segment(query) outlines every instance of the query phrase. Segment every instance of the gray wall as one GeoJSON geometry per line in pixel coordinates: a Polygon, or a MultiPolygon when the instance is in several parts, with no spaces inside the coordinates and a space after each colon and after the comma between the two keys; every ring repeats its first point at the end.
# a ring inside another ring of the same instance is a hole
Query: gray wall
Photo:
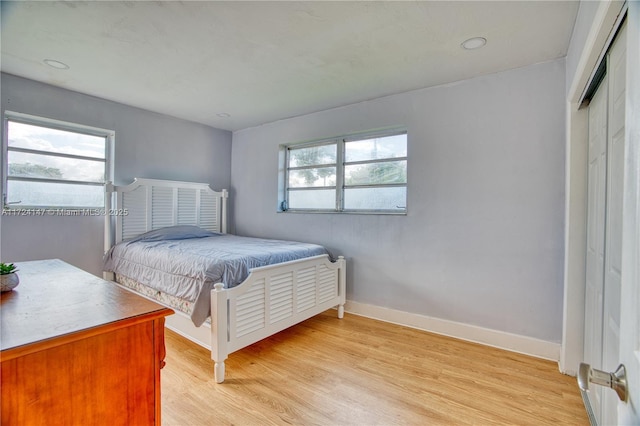
{"type": "MultiPolygon", "coordinates": [[[[1,74],[2,115],[7,110],[92,126],[115,131],[114,180],[115,184],[127,184],[137,177],[193,181],[210,183],[215,189],[228,188],[230,183],[231,145],[232,136],[229,132],[108,101],[10,75],[1,74]]],[[[15,261],[59,258],[95,274],[101,274],[101,265],[103,250],[103,217],[17,217],[5,216],[1,218],[0,254],[2,261],[15,261]]]]}
{"type": "Polygon", "coordinates": [[[233,133],[231,176],[235,225],[238,234],[317,242],[348,258],[348,300],[474,325],[560,343],[562,329],[565,101],[565,63],[562,59],[452,84],[405,93],[241,130],[233,133]],[[277,213],[278,144],[322,138],[396,125],[407,125],[409,138],[408,216],[277,213]]]}

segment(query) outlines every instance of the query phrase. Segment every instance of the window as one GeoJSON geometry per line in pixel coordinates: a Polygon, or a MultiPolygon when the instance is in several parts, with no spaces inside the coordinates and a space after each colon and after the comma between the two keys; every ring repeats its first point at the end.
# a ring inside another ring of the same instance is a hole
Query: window
{"type": "Polygon", "coordinates": [[[32,207],[43,208],[104,208],[104,186],[109,170],[109,148],[114,132],[20,114],[7,112],[5,119],[5,143],[3,147],[4,209],[32,207]]]}
{"type": "Polygon", "coordinates": [[[352,212],[389,213],[406,213],[407,175],[407,133],[403,131],[363,135],[303,144],[286,145],[282,147],[285,165],[282,185],[280,211],[352,212]]]}

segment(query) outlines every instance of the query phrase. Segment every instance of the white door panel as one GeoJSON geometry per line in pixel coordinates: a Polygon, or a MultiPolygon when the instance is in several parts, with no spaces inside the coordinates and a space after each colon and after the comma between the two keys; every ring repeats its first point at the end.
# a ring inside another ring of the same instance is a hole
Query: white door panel
{"type": "MultiPolygon", "coordinates": [[[[608,104],[607,155],[606,223],[605,239],[604,286],[603,357],[602,370],[607,371],[615,371],[620,362],[619,350],[620,344],[620,312],[622,233],[622,206],[624,159],[625,125],[626,49],[626,33],[622,31],[610,49],[607,66],[609,77],[608,104]]],[[[618,397],[614,392],[607,390],[603,392],[602,413],[602,425],[617,425],[617,413],[618,397]]]]}
{"type": "Polygon", "coordinates": [[[620,344],[620,362],[626,366],[629,403],[618,402],[618,424],[640,425],[640,77],[640,14],[640,2],[633,1],[628,4],[626,56],[627,70],[625,135],[623,187],[622,196],[622,217],[621,230],[622,238],[621,269],[620,344]]]}
{"type": "MultiPolygon", "coordinates": [[[[594,368],[601,369],[602,365],[604,302],[604,286],[605,230],[606,195],[606,174],[607,120],[608,80],[606,76],[597,92],[591,100],[589,114],[589,155],[587,235],[587,257],[585,321],[585,337],[584,360],[594,368]]],[[[601,419],[602,396],[603,390],[599,387],[594,387],[589,393],[590,404],[597,420],[601,419]]]]}
{"type": "MultiPolygon", "coordinates": [[[[588,218],[587,241],[587,273],[585,311],[585,360],[593,369],[614,372],[620,363],[621,330],[621,288],[623,269],[623,207],[625,155],[626,47],[626,33],[623,26],[607,55],[607,74],[590,104],[589,117],[588,218]]],[[[588,399],[598,425],[618,425],[618,395],[611,390],[597,385],[589,388],[588,399]]]]}

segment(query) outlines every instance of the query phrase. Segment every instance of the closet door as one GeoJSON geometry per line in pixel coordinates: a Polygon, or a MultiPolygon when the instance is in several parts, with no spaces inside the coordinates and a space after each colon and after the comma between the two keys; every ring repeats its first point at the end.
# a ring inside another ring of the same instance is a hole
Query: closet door
{"type": "MultiPolygon", "coordinates": [[[[589,105],[589,139],[587,261],[585,312],[585,335],[584,362],[590,364],[591,368],[608,372],[615,372],[620,362],[621,277],[622,273],[622,239],[625,142],[626,60],[626,33],[624,25],[607,55],[607,74],[589,105]]],[[[598,424],[607,425],[617,425],[618,394],[601,386],[591,386],[587,394],[592,411],[598,424]]]]}
{"type": "MultiPolygon", "coordinates": [[[[611,49],[608,56],[607,71],[609,75],[608,94],[607,163],[607,182],[605,224],[604,295],[602,365],[603,371],[614,372],[620,363],[620,317],[622,254],[622,227],[625,144],[626,61],[626,32],[623,27],[611,49]]],[[[610,390],[603,390],[602,425],[617,425],[618,396],[610,390]]]]}
{"type": "MultiPolygon", "coordinates": [[[[602,369],[602,349],[603,345],[602,326],[603,322],[605,234],[606,184],[607,162],[607,127],[608,115],[607,111],[608,79],[606,75],[597,92],[592,99],[589,108],[588,194],[586,274],[584,362],[598,369],[602,369]]],[[[603,389],[595,386],[588,394],[591,406],[597,420],[601,419],[601,402],[603,389]]]]}

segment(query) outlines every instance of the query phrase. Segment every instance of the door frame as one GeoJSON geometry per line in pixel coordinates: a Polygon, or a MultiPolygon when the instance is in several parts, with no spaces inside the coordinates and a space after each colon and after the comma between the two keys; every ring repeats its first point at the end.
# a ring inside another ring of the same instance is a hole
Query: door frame
{"type": "Polygon", "coordinates": [[[571,86],[568,91],[566,106],[566,152],[565,175],[565,236],[563,319],[563,328],[559,367],[561,372],[575,376],[579,365],[583,357],[584,333],[586,262],[587,182],[588,146],[588,108],[580,108],[580,102],[586,87],[612,39],[619,22],[618,18],[625,6],[625,1],[606,1],[599,4],[583,48],[571,86]]]}

